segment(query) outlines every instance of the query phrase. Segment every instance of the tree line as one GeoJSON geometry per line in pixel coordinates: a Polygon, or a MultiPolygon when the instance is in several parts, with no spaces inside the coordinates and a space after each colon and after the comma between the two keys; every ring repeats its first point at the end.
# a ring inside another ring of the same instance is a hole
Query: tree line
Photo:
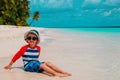
{"type": "Polygon", "coordinates": [[[29,25],[27,22],[27,20],[30,16],[30,8],[29,7],[30,1],[26,0],[0,0],[0,25],[9,25],[24,26],[30,26],[34,20],[38,20],[40,16],[39,11],[34,12],[33,18],[31,19],[33,19],[29,25]]]}

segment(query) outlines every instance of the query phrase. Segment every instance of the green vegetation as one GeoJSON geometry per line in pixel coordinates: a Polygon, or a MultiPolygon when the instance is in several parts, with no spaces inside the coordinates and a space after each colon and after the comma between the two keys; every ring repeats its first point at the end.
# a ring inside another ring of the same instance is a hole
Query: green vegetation
{"type": "Polygon", "coordinates": [[[27,20],[29,17],[29,7],[28,7],[30,2],[27,0],[0,0],[0,25],[14,25],[21,26],[25,26],[29,25],[27,24],[27,20]]]}

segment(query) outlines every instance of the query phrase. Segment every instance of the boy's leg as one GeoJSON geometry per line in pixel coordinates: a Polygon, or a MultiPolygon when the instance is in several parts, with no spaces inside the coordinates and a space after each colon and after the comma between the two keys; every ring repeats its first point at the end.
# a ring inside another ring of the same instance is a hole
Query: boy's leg
{"type": "Polygon", "coordinates": [[[65,77],[69,75],[59,73],[55,71],[48,66],[44,63],[42,65],[41,63],[40,69],[42,69],[46,72],[55,76],[61,77],[65,77]]]}
{"type": "Polygon", "coordinates": [[[57,72],[61,73],[65,73],[65,72],[50,62],[45,62],[45,64],[57,72]]]}
{"type": "Polygon", "coordinates": [[[46,62],[45,64],[54,70],[59,73],[66,74],[70,76],[71,76],[71,74],[66,72],[65,72],[50,62],[46,62]]]}

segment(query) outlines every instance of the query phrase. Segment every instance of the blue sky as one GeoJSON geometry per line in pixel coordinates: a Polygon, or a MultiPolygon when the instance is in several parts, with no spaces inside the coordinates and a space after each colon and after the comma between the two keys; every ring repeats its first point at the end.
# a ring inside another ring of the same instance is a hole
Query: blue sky
{"type": "Polygon", "coordinates": [[[45,8],[58,9],[62,8],[60,9],[65,8],[77,8],[75,9],[79,8],[83,9],[81,8],[92,9],[106,9],[113,10],[117,9],[115,10],[120,11],[120,0],[29,0],[32,1],[32,5],[35,5],[35,7],[39,7],[40,9],[40,7],[45,8]]]}
{"type": "MultiPolygon", "coordinates": [[[[120,0],[31,0],[29,1],[33,1],[32,2],[31,6],[35,6],[36,7],[32,7],[32,11],[39,9],[41,12],[42,13],[46,14],[50,12],[54,12],[57,11],[55,12],[66,11],[71,11],[71,15],[69,14],[70,15],[69,18],[72,14],[74,21],[79,20],[76,17],[80,18],[81,24],[77,26],[99,26],[97,25],[104,26],[120,26],[120,0]],[[86,22],[86,24],[83,23],[86,22]]],[[[80,24],[78,23],[76,21],[76,25],[77,24],[80,24]]],[[[74,25],[75,23],[73,23],[74,25]]]]}

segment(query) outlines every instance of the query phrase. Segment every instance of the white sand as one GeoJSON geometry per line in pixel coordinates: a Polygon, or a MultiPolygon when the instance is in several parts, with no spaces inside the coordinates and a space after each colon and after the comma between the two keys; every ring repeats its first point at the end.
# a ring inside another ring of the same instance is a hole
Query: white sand
{"type": "Polygon", "coordinates": [[[74,75],[70,77],[62,78],[53,77],[43,74],[26,72],[22,69],[23,65],[22,64],[22,60],[20,59],[13,65],[13,69],[9,71],[10,70],[4,70],[3,67],[8,64],[12,57],[16,52],[22,45],[26,44],[24,40],[23,36],[25,32],[31,29],[32,28],[25,27],[19,28],[8,26],[10,27],[4,26],[0,26],[0,40],[1,38],[0,45],[1,43],[0,50],[0,56],[0,78],[2,78],[2,80],[119,80],[120,76],[119,77],[120,71],[120,42],[119,44],[120,38],[119,39],[120,33],[91,33],[83,32],[73,33],[60,30],[56,29],[46,29],[34,28],[41,31],[41,44],[42,48],[40,60],[43,61],[50,61],[61,68],[62,69],[73,74],[74,75]]]}

